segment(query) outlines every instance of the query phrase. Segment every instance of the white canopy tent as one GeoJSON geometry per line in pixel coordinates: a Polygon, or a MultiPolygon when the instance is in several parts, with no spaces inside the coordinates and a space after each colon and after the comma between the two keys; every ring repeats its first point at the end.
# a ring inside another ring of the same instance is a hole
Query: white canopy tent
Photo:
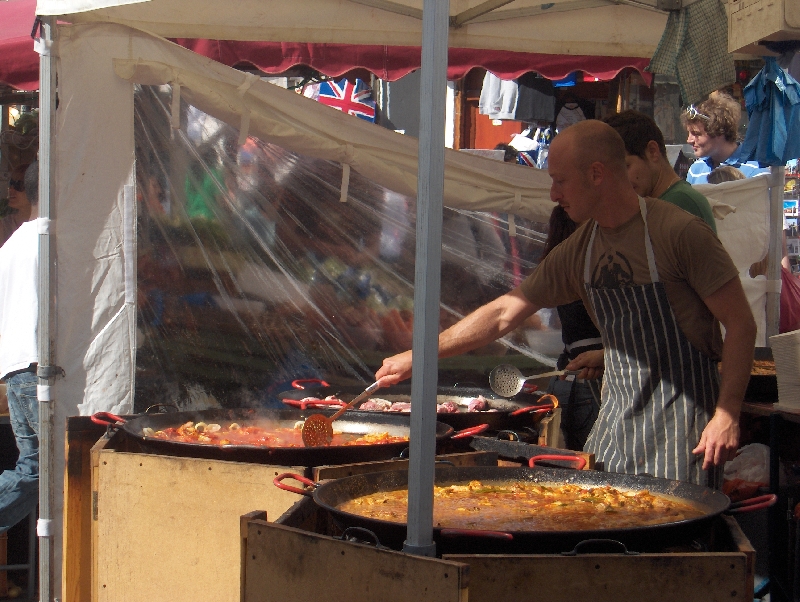
{"type": "MultiPolygon", "coordinates": [[[[124,2],[116,0],[41,0],[37,5],[37,15],[54,15],[73,22],[115,22],[166,37],[365,44],[420,46],[422,39],[423,0],[306,0],[300,3],[247,0],[236,3],[236,10],[221,10],[219,3],[207,0],[159,0],[124,2]]],[[[627,0],[621,3],[602,0],[559,0],[546,4],[533,0],[453,0],[450,5],[451,26],[448,45],[454,47],[599,56],[652,56],[666,24],[667,13],[656,9],[654,0],[627,0]]]]}
{"type": "MultiPolygon", "coordinates": [[[[48,117],[42,119],[42,208],[51,220],[42,247],[54,250],[58,275],[42,274],[42,283],[58,283],[41,298],[58,299],[53,316],[39,322],[53,328],[42,337],[54,347],[40,356],[63,368],[66,375],[41,390],[53,400],[52,429],[50,453],[43,435],[42,463],[50,472],[42,492],[53,504],[43,504],[45,524],[39,534],[49,538],[52,559],[43,553],[42,597],[58,598],[61,585],[61,482],[66,417],[100,411],[131,412],[136,358],[135,332],[136,312],[133,84],[171,84],[174,103],[181,96],[207,113],[242,128],[242,140],[247,133],[297,152],[343,163],[345,176],[351,168],[380,184],[406,194],[417,194],[417,141],[352,119],[190,52],[165,40],[162,36],[227,39],[419,45],[422,41],[422,0],[308,0],[302,3],[244,1],[230,11],[206,0],[155,0],[139,2],[42,0],[36,9],[39,15],[59,15],[59,21],[55,45],[43,44],[42,109],[46,111],[46,96],[54,97],[55,73],[48,66],[57,65],[59,108],[48,131],[48,117]]],[[[666,22],[666,14],[640,2],[613,3],[597,0],[555,2],[550,9],[529,0],[452,0],[449,44],[454,46],[588,55],[651,56],[666,22]]],[[[550,214],[549,178],[541,172],[447,150],[433,137],[431,173],[444,163],[443,200],[450,207],[504,212],[541,220],[550,214]]],[[[54,262],[42,261],[45,271],[54,262]]]]}

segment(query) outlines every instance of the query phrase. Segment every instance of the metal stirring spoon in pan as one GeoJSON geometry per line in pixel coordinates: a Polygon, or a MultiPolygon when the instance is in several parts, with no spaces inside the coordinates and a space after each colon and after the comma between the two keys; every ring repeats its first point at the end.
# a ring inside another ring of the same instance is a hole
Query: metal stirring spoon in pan
{"type": "Polygon", "coordinates": [[[527,377],[522,374],[519,369],[511,365],[497,365],[491,372],[489,376],[489,384],[493,392],[502,397],[512,397],[521,391],[526,380],[565,375],[575,375],[580,372],[574,371],[559,370],[533,375],[527,377]]]}
{"type": "Polygon", "coordinates": [[[306,447],[314,447],[329,446],[333,438],[333,422],[347,410],[381,387],[380,380],[369,386],[361,393],[340,409],[330,417],[319,414],[310,415],[304,422],[301,432],[303,442],[306,447]]]}

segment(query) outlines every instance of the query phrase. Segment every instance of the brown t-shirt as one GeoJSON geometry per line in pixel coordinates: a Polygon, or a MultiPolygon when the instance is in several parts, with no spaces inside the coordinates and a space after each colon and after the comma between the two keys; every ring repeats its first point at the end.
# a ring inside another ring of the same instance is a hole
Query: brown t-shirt
{"type": "MultiPolygon", "coordinates": [[[[671,308],[683,333],[693,345],[713,359],[720,359],[722,340],[719,325],[702,300],[739,275],[732,261],[717,237],[705,222],[673,205],[658,199],[648,198],[646,202],[648,227],[660,281],[664,284],[671,308]]],[[[575,233],[551,251],[534,272],[521,285],[522,293],[534,304],[541,307],[554,307],[582,299],[593,321],[598,324],[584,286],[584,259],[595,222],[588,219],[575,233]]],[[[645,250],[644,223],[641,214],[637,214],[624,224],[614,229],[597,228],[590,263],[590,286],[598,288],[613,288],[651,283],[645,250]]]]}

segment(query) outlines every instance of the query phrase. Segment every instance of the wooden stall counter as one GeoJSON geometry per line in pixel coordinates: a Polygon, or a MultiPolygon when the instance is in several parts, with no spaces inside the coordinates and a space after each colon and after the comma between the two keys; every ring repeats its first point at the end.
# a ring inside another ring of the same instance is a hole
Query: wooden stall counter
{"type": "MultiPolygon", "coordinates": [[[[240,539],[240,516],[254,508],[265,508],[271,517],[281,517],[302,496],[273,487],[273,478],[282,472],[293,472],[317,479],[376,470],[368,463],[328,467],[279,466],[148,454],[132,448],[119,433],[108,436],[105,428],[92,423],[87,416],[68,419],[64,522],[64,602],[168,600],[172,602],[195,602],[199,600],[239,602],[241,578],[240,539]]],[[[440,457],[458,465],[497,465],[497,453],[473,452],[440,457]]],[[[384,469],[397,469],[404,461],[396,465],[386,461],[384,469]]]]}
{"type": "Polygon", "coordinates": [[[653,554],[582,554],[571,556],[552,554],[522,555],[449,555],[442,558],[423,558],[342,539],[333,535],[335,528],[310,499],[303,499],[274,522],[267,522],[265,512],[254,512],[241,516],[242,602],[310,602],[323,599],[327,602],[495,602],[499,600],[546,600],[550,602],[642,600],[665,602],[751,601],[753,597],[753,570],[755,553],[735,521],[729,517],[722,517],[716,526],[716,550],[709,552],[668,552],[653,554]]]}

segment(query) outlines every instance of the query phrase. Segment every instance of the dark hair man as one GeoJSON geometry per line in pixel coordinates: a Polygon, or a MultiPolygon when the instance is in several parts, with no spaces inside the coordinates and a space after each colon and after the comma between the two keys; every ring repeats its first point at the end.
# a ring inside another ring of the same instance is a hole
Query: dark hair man
{"type": "Polygon", "coordinates": [[[640,196],[658,198],[669,202],[702,219],[716,232],[716,226],[711,207],[706,197],[695,190],[677,175],[667,159],[667,153],[662,132],[653,119],[643,113],[633,110],[627,110],[611,116],[604,120],[619,133],[625,144],[628,176],[634,189],[640,196]]]}

